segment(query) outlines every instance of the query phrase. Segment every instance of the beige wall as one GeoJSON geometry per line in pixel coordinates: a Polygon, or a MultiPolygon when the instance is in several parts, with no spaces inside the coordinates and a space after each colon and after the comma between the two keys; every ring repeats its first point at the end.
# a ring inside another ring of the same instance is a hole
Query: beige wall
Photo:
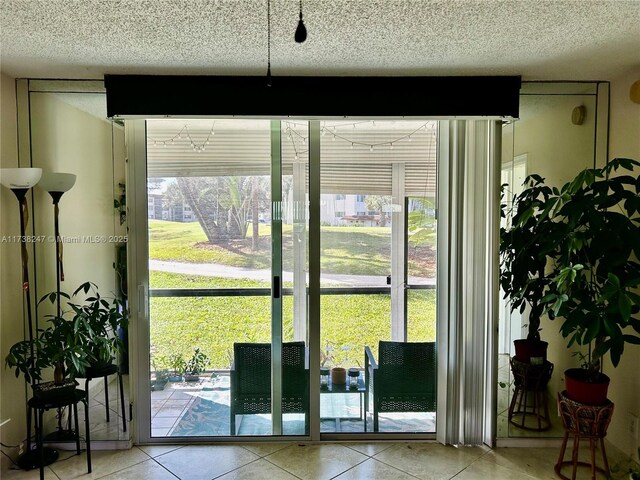
{"type": "MultiPolygon", "coordinates": [[[[111,237],[125,234],[125,228],[119,225],[113,205],[114,196],[119,195],[117,184],[124,181],[124,136],[121,127],[114,127],[113,137],[118,148],[113,153],[112,126],[100,113],[105,102],[104,94],[72,94],[32,93],[30,97],[32,166],[48,171],[73,173],[77,175],[76,184],[60,201],[60,235],[79,239],[79,243],[66,243],[63,248],[65,280],[62,284],[62,290],[70,293],[82,282],[91,281],[97,284],[103,296],[111,296],[115,290],[115,272],[113,268],[116,249],[111,237]],[[95,242],[83,241],[83,236],[100,237],[106,239],[95,242]]],[[[19,251],[14,243],[1,243],[0,250],[1,357],[2,363],[10,345],[23,338],[22,322],[14,320],[22,318],[20,263],[19,251]]],[[[17,380],[9,370],[1,369],[1,390],[0,419],[12,418],[11,422],[2,428],[2,442],[13,446],[26,438],[25,383],[22,377],[17,380]]],[[[3,75],[1,79],[1,167],[18,167],[15,80],[3,75]]],[[[36,265],[33,298],[39,298],[46,293],[55,290],[55,243],[46,240],[29,250],[31,263],[36,265]]],[[[37,187],[33,191],[34,205],[30,205],[36,235],[53,236],[53,208],[51,198],[48,193],[37,187]]],[[[17,201],[11,192],[2,187],[0,210],[1,235],[17,235],[19,228],[17,201]]],[[[37,314],[41,326],[45,323],[44,314],[53,313],[53,306],[47,305],[39,308],[37,314]]],[[[5,450],[14,458],[17,454],[17,449],[5,450]]]]}
{"type": "MultiPolygon", "coordinates": [[[[26,438],[26,410],[25,383],[22,377],[16,379],[12,372],[4,368],[4,359],[10,346],[23,338],[23,315],[19,244],[3,241],[0,245],[0,364],[0,421],[11,419],[9,423],[1,427],[1,439],[4,444],[11,445],[17,444],[26,438]]],[[[15,79],[0,73],[0,167],[5,168],[18,167],[17,129],[15,79]]],[[[0,236],[19,235],[19,213],[17,200],[11,191],[3,187],[0,190],[0,236]]],[[[2,450],[15,456],[18,451],[4,449],[2,450]]]]}
{"type": "MultiPolygon", "coordinates": [[[[608,439],[621,450],[629,454],[633,454],[636,461],[640,461],[637,455],[637,449],[640,445],[640,437],[634,439],[628,429],[631,414],[640,417],[640,375],[637,370],[640,363],[640,346],[632,345],[626,345],[624,354],[618,367],[614,369],[611,365],[605,365],[605,371],[611,378],[609,396],[615,405],[615,412],[608,433],[608,439]]],[[[640,104],[632,103],[629,98],[629,88],[633,82],[640,80],[640,66],[626,74],[613,80],[611,86],[610,158],[625,157],[640,160],[640,104]]]]}
{"type": "MultiPolygon", "coordinates": [[[[90,281],[98,285],[100,293],[109,297],[114,290],[115,282],[113,264],[115,257],[115,244],[109,239],[115,235],[113,198],[114,172],[112,157],[111,123],[87,113],[64,101],[65,96],[52,93],[32,93],[30,99],[31,109],[32,159],[33,167],[40,167],[47,171],[72,173],[77,176],[75,186],[61,198],[59,220],[61,236],[79,243],[63,243],[65,281],[61,285],[61,290],[70,294],[83,282],[90,281]],[[100,239],[93,244],[85,236],[100,239]]],[[[55,243],[45,242],[36,245],[37,298],[56,289],[55,243]]],[[[34,218],[37,235],[53,236],[54,222],[52,201],[50,195],[40,188],[35,188],[34,218]]],[[[95,94],[74,94],[75,97],[92,96],[95,94]]],[[[42,319],[42,310],[38,317],[42,319]]]]}
{"type": "MultiPolygon", "coordinates": [[[[503,128],[503,162],[508,162],[522,155],[527,155],[527,174],[538,174],[545,178],[547,184],[559,187],[573,178],[580,171],[586,168],[592,168],[594,164],[595,96],[585,95],[522,95],[520,103],[520,119],[503,128]],[[580,105],[586,106],[586,116],[583,125],[574,125],[571,121],[573,108],[580,105]]],[[[554,371],[549,384],[549,402],[553,403],[558,391],[564,390],[563,371],[578,364],[566,347],[566,341],[559,333],[560,324],[543,317],[541,321],[541,339],[549,343],[548,358],[554,365],[554,371]]],[[[518,322],[518,312],[512,313],[517,320],[511,324],[510,341],[526,337],[527,329],[516,329],[518,323],[527,324],[528,309],[518,322]]],[[[563,434],[559,418],[553,417],[553,429],[537,436],[558,436],[563,434]]],[[[532,436],[530,432],[509,425],[509,436],[532,436]]],[[[509,325],[501,325],[501,328],[509,328],[509,325]]]]}
{"type": "MultiPolygon", "coordinates": [[[[521,98],[522,117],[515,125],[514,155],[527,154],[529,173],[536,173],[545,178],[548,185],[559,187],[574,178],[579,171],[594,166],[595,97],[570,95],[554,96],[525,96],[521,98]],[[585,105],[587,113],[583,125],[572,125],[571,118],[572,110],[579,105],[585,105]]],[[[541,338],[549,343],[548,360],[554,363],[554,372],[549,385],[551,399],[555,399],[558,391],[564,390],[563,372],[568,368],[578,366],[576,359],[572,357],[566,346],[567,342],[559,332],[561,324],[545,317],[541,319],[541,338]]],[[[555,424],[559,427],[559,419],[555,418],[555,424]]]]}

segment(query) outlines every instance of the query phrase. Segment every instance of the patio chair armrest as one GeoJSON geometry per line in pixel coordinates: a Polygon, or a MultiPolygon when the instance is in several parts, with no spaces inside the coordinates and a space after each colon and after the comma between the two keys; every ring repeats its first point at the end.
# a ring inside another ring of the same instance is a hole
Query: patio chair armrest
{"type": "Polygon", "coordinates": [[[377,369],[378,367],[372,352],[371,353],[370,347],[366,346],[365,346],[365,370],[367,369],[367,365],[371,365],[372,369],[377,369]]]}

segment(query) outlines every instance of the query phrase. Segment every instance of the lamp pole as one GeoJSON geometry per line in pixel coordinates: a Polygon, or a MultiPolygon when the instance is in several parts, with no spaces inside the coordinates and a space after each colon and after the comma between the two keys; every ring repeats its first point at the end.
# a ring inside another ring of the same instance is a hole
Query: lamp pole
{"type": "MultiPolygon", "coordinates": [[[[59,203],[62,196],[65,192],[72,188],[75,183],[76,176],[72,174],[47,172],[43,174],[38,186],[47,191],[52,199],[54,207],[54,224],[55,246],[56,270],[56,307],[57,317],[62,317],[61,300],[61,281],[64,281],[63,260],[62,262],[63,248],[62,241],[59,230],[59,203]]],[[[70,429],[70,416],[69,419],[69,427],[65,431],[62,426],[62,409],[58,408],[58,430],[45,437],[49,440],[57,440],[64,441],[75,437],[75,433],[70,429]]]]}
{"type": "MultiPolygon", "coordinates": [[[[32,371],[35,366],[34,341],[34,333],[31,303],[31,293],[29,281],[29,272],[26,233],[26,228],[28,221],[28,208],[26,195],[29,190],[38,183],[42,175],[42,168],[2,168],[0,172],[0,183],[10,189],[16,197],[19,203],[20,233],[22,278],[22,289],[24,293],[24,299],[26,303],[27,323],[30,347],[30,367],[32,371]]],[[[31,433],[28,421],[27,436],[27,451],[17,459],[17,465],[24,470],[29,470],[55,462],[58,457],[58,451],[50,448],[30,449],[30,443],[31,433]]],[[[36,385],[36,380],[31,374],[31,386],[36,385]]],[[[43,427],[37,424],[37,415],[35,429],[43,427]]]]}

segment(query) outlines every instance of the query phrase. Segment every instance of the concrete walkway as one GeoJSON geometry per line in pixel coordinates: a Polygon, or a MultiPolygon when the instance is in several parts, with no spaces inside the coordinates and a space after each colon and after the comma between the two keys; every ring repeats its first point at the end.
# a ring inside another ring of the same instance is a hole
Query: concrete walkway
{"type": "MultiPolygon", "coordinates": [[[[164,261],[149,259],[149,270],[181,274],[248,279],[269,282],[271,278],[271,271],[267,269],[253,269],[209,263],[189,263],[164,261]]],[[[329,285],[362,286],[373,286],[380,287],[387,286],[386,276],[353,275],[345,274],[321,274],[321,284],[329,285]]],[[[409,277],[409,283],[415,285],[435,285],[436,278],[409,277]]],[[[293,282],[293,273],[284,271],[283,276],[284,282],[293,282]]]]}

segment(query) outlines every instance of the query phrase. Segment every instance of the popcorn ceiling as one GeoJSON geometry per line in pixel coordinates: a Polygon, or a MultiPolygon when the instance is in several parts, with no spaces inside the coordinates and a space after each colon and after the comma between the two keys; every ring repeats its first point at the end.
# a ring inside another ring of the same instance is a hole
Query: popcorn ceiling
{"type": "MultiPolygon", "coordinates": [[[[274,75],[428,75],[521,74],[526,79],[608,79],[640,64],[640,1],[602,1],[386,0],[303,0],[303,11],[309,39],[300,45],[293,38],[298,19],[298,0],[271,0],[272,22],[272,70],[274,75]]],[[[267,57],[266,0],[0,0],[1,70],[16,77],[67,78],[100,78],[106,73],[265,75],[267,57]]]]}

